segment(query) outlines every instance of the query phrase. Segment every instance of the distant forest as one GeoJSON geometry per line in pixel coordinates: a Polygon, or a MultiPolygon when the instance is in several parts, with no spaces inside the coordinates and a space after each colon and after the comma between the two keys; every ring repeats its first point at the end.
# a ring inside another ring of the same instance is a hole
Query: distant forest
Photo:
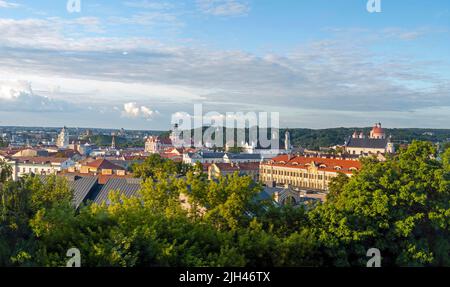
{"type": "MultiPolygon", "coordinates": [[[[318,130],[298,128],[289,130],[291,134],[291,142],[293,146],[316,150],[322,147],[328,147],[336,145],[343,145],[347,138],[351,136],[355,130],[359,132],[363,131],[365,135],[369,134],[371,127],[365,128],[340,128],[322,129],[318,130]]],[[[392,135],[393,142],[397,144],[405,144],[410,143],[414,140],[426,141],[430,141],[434,143],[442,143],[450,141],[450,129],[414,129],[410,128],[392,129],[384,128],[387,136],[392,135]]],[[[145,143],[141,140],[132,140],[121,137],[116,137],[116,144],[119,148],[134,147],[143,147],[145,143]]],[[[107,146],[111,145],[112,137],[108,135],[97,135],[90,137],[90,141],[99,146],[107,146]]],[[[284,146],[284,135],[287,129],[280,129],[280,146],[284,146]]],[[[171,132],[153,132],[163,137],[168,137],[171,132]]],[[[231,129],[224,129],[224,141],[227,133],[231,129]]],[[[246,139],[248,142],[248,129],[246,132],[246,139]]],[[[203,132],[208,128],[204,127],[203,132]]]]}
{"type": "MultiPolygon", "coordinates": [[[[371,128],[334,128],[330,129],[323,129],[319,130],[305,129],[290,129],[292,146],[317,150],[321,147],[327,147],[337,145],[343,145],[346,139],[352,135],[354,131],[363,131],[366,136],[370,133],[371,128]]],[[[414,129],[410,128],[394,129],[390,129],[384,128],[387,137],[391,135],[394,143],[399,144],[403,144],[410,143],[414,140],[426,141],[430,141],[434,143],[441,143],[450,141],[450,129],[414,129]]],[[[284,135],[285,131],[284,129],[279,134],[284,135]]]]}

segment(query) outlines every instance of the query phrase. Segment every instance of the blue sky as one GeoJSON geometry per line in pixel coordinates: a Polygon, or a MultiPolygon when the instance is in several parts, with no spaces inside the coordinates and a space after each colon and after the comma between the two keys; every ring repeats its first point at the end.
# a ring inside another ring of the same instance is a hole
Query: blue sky
{"type": "Polygon", "coordinates": [[[83,126],[147,129],[168,129],[172,114],[182,111],[192,113],[194,104],[203,103],[205,111],[229,112],[268,111],[281,112],[281,126],[320,128],[342,126],[367,126],[379,121],[390,127],[425,127],[450,128],[450,2],[443,0],[381,0],[382,13],[369,13],[366,8],[367,0],[292,1],[284,0],[194,0],[172,1],[146,0],[81,0],[81,12],[68,13],[65,0],[48,1],[0,0],[0,125],[83,126]]]}

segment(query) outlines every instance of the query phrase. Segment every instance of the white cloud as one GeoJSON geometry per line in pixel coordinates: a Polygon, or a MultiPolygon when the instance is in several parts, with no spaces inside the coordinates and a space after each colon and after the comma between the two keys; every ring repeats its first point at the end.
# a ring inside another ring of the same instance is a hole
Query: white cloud
{"type": "Polygon", "coordinates": [[[33,94],[31,87],[31,83],[29,82],[24,81],[8,82],[4,81],[0,82],[0,100],[7,100],[11,101],[16,99],[20,97],[20,95],[24,93],[27,94],[33,94]]]}
{"type": "Polygon", "coordinates": [[[218,16],[237,16],[244,15],[248,13],[250,9],[249,5],[245,2],[237,0],[197,0],[196,3],[199,10],[204,13],[213,15],[218,16]]]}
{"type": "Polygon", "coordinates": [[[78,107],[65,101],[57,100],[35,94],[31,86],[31,82],[21,81],[0,81],[0,111],[31,112],[52,112],[77,111],[78,107]]]}
{"type": "Polygon", "coordinates": [[[5,0],[0,0],[0,8],[16,8],[20,6],[19,4],[11,2],[3,1],[5,0]]]}
{"type": "Polygon", "coordinates": [[[123,113],[122,111],[122,116],[132,118],[140,118],[150,119],[159,113],[156,111],[154,111],[149,108],[145,106],[140,106],[135,102],[124,103],[123,113]]]}

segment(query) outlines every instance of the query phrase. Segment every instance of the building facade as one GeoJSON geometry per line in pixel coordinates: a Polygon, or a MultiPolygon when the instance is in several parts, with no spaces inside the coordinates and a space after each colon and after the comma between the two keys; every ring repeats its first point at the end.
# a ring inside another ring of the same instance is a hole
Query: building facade
{"type": "Polygon", "coordinates": [[[298,188],[307,190],[328,191],[328,186],[331,179],[335,177],[340,173],[352,176],[353,172],[359,170],[361,166],[360,162],[356,160],[343,159],[339,158],[312,157],[285,155],[281,155],[261,164],[260,167],[260,180],[267,185],[272,186],[276,185],[281,186],[287,185],[298,188]]]}
{"type": "Polygon", "coordinates": [[[15,158],[7,160],[7,162],[11,167],[13,172],[12,176],[14,181],[24,176],[30,174],[41,175],[47,175],[56,174],[73,166],[76,163],[70,159],[66,158],[37,157],[23,157],[19,158],[15,158]]]}
{"type": "Polygon", "coordinates": [[[211,179],[217,178],[238,172],[242,176],[249,176],[255,181],[259,181],[259,163],[214,163],[208,166],[208,177],[211,181],[211,179]]]}

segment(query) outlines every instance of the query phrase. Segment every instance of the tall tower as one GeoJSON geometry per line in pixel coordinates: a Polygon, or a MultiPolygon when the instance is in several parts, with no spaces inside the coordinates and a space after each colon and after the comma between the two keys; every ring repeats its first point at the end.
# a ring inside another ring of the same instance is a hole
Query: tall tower
{"type": "Polygon", "coordinates": [[[285,135],[285,150],[287,151],[291,151],[291,142],[289,129],[287,129],[285,135]]]}
{"type": "Polygon", "coordinates": [[[69,133],[66,127],[63,127],[63,128],[59,134],[57,140],[56,144],[58,148],[67,148],[69,144],[69,133]]]}
{"type": "Polygon", "coordinates": [[[182,147],[184,146],[184,142],[182,142],[180,138],[181,132],[180,132],[178,123],[175,123],[171,132],[170,137],[171,142],[174,147],[182,147]]]}
{"type": "Polygon", "coordinates": [[[116,144],[115,135],[113,132],[112,137],[111,149],[114,150],[116,149],[116,144]]]}
{"type": "Polygon", "coordinates": [[[395,146],[393,142],[392,141],[392,136],[389,136],[387,145],[386,150],[387,153],[391,154],[395,154],[395,146]]]}

